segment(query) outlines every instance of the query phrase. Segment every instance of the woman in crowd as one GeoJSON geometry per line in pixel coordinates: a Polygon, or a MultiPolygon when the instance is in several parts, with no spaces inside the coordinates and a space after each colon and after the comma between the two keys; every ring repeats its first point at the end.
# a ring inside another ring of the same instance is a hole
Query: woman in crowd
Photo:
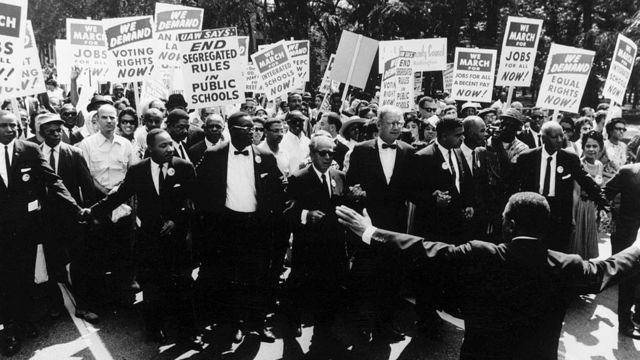
{"type": "Polygon", "coordinates": [[[580,118],[575,122],[574,133],[579,134],[579,138],[575,141],[576,148],[578,151],[578,155],[581,156],[582,154],[582,137],[587,133],[593,130],[593,122],[591,118],[587,116],[584,116],[580,118]]]}
{"type": "Polygon", "coordinates": [[[253,116],[252,118],[254,126],[253,143],[253,144],[257,146],[258,145],[264,140],[265,136],[265,122],[262,117],[258,116],[253,116]]]}
{"type": "Polygon", "coordinates": [[[603,174],[605,182],[615,175],[621,167],[627,163],[627,145],[622,140],[626,131],[626,122],[621,118],[616,118],[609,121],[605,126],[606,131],[608,135],[608,139],[604,143],[604,151],[603,155],[606,155],[606,161],[600,159],[604,166],[603,174]]]}
{"type": "Polygon", "coordinates": [[[118,129],[118,135],[119,135],[127,139],[133,143],[134,141],[134,132],[138,125],[138,119],[135,109],[128,107],[119,112],[118,117],[118,121],[117,125],[118,129]]]}

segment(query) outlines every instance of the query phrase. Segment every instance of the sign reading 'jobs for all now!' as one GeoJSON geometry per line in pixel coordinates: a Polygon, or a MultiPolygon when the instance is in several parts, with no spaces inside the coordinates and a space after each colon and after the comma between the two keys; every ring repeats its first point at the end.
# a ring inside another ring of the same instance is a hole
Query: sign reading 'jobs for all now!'
{"type": "Polygon", "coordinates": [[[199,108],[237,103],[244,99],[245,85],[244,68],[239,49],[236,27],[230,27],[189,33],[178,34],[179,48],[182,55],[181,62],[185,88],[185,98],[191,107],[199,108]]]}
{"type": "Polygon", "coordinates": [[[539,40],[542,28],[542,20],[517,17],[509,17],[507,23],[506,29],[504,37],[496,83],[497,86],[515,86],[526,87],[530,85],[534,68],[534,64],[539,40]]]}

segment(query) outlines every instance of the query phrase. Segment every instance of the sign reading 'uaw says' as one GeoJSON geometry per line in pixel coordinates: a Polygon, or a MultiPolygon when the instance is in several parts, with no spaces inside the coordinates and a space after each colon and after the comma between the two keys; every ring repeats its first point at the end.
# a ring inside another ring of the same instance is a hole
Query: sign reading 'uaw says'
{"type": "Polygon", "coordinates": [[[257,68],[263,88],[268,99],[275,99],[280,96],[284,96],[295,88],[297,75],[296,68],[292,60],[285,41],[281,41],[270,47],[262,50],[250,55],[257,68]]]}
{"type": "Polygon", "coordinates": [[[496,86],[515,86],[526,87],[530,85],[532,77],[539,38],[542,28],[543,20],[517,17],[508,17],[501,53],[500,60],[496,82],[496,86]]]}
{"type": "Polygon", "coordinates": [[[150,76],[154,67],[154,47],[156,43],[153,38],[153,22],[151,16],[141,16],[139,17],[118,18],[102,20],[106,37],[111,76],[112,80],[129,82],[134,81],[141,81],[150,76]]]}
{"type": "Polygon", "coordinates": [[[83,69],[82,76],[90,76],[96,80],[109,80],[109,67],[106,41],[102,22],[95,20],[73,19],[68,18],[66,21],[67,37],[69,49],[71,53],[71,63],[58,63],[58,71],[62,71],[58,76],[65,79],[67,84],[71,67],[78,66],[83,69]]]}
{"type": "Polygon", "coordinates": [[[31,21],[27,19],[26,28],[26,32],[24,46],[24,57],[21,72],[22,81],[19,88],[11,88],[4,86],[0,87],[0,97],[5,99],[8,98],[19,97],[38,94],[46,91],[44,80],[43,73],[38,54],[38,50],[32,27],[31,21]]]}
{"type": "Polygon", "coordinates": [[[619,33],[617,40],[608,75],[604,86],[603,97],[611,99],[618,104],[622,104],[631,73],[634,65],[637,52],[637,47],[633,41],[619,33]]]}
{"type": "Polygon", "coordinates": [[[23,57],[24,44],[23,44],[26,28],[26,24],[27,2],[20,0],[0,0],[0,80],[3,86],[9,88],[19,88],[22,80],[21,72],[23,57]]]}
{"type": "Polygon", "coordinates": [[[178,34],[179,48],[182,55],[181,62],[185,88],[185,99],[193,107],[198,108],[237,103],[244,97],[245,86],[244,67],[243,63],[240,59],[239,45],[237,35],[237,29],[233,27],[178,34]]]}
{"type": "Polygon", "coordinates": [[[565,46],[552,43],[550,49],[536,105],[537,107],[562,111],[577,113],[593,62],[595,52],[578,48],[565,46]]]}
{"type": "Polygon", "coordinates": [[[454,67],[452,81],[452,90],[451,97],[456,100],[462,100],[482,102],[490,102],[492,98],[493,85],[494,81],[495,65],[497,55],[496,50],[490,49],[482,49],[456,48],[455,52],[454,67]]]}

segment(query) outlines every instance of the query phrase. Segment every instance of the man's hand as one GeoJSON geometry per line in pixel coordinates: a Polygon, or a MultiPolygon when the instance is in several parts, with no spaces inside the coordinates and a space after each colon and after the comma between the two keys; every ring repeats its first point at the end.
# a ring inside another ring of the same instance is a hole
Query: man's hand
{"type": "Polygon", "coordinates": [[[165,222],[160,232],[161,237],[162,236],[166,236],[171,235],[172,231],[174,230],[176,225],[175,224],[172,220],[169,220],[165,222]]]}
{"type": "Polygon", "coordinates": [[[82,68],[78,66],[74,66],[71,71],[71,80],[72,82],[77,81],[77,79],[81,73],[82,72],[82,68]]]}
{"type": "Polygon", "coordinates": [[[310,224],[316,224],[320,222],[325,216],[325,215],[326,214],[319,210],[309,210],[307,214],[307,223],[310,224]]]}
{"type": "Polygon", "coordinates": [[[372,223],[366,209],[363,210],[363,215],[361,215],[354,210],[348,207],[344,206],[337,206],[336,209],[336,213],[338,217],[338,221],[343,225],[347,227],[359,237],[362,237],[362,235],[367,228],[372,226],[372,223]]]}
{"type": "Polygon", "coordinates": [[[466,207],[463,211],[463,215],[466,220],[470,220],[473,217],[474,213],[474,209],[471,207],[466,207]]]}
{"type": "Polygon", "coordinates": [[[78,222],[83,224],[87,222],[87,221],[91,219],[91,210],[88,208],[82,208],[84,209],[80,209],[77,214],[77,218],[78,222]]]}
{"type": "Polygon", "coordinates": [[[448,206],[451,200],[451,196],[450,196],[448,191],[443,191],[437,190],[433,192],[432,196],[436,197],[435,198],[436,204],[440,208],[448,206]]]}
{"type": "Polygon", "coordinates": [[[349,198],[354,200],[355,201],[361,200],[366,198],[367,194],[366,193],[362,188],[360,184],[357,184],[349,188],[350,192],[349,190],[348,196],[349,198]]]}

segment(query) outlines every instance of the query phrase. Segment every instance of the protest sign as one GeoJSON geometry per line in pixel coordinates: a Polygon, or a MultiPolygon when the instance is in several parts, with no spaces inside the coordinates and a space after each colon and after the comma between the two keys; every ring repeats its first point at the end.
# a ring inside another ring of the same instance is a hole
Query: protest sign
{"type": "Polygon", "coordinates": [[[4,99],[12,97],[19,97],[38,94],[46,91],[43,74],[33,31],[31,21],[27,19],[26,26],[26,34],[24,44],[24,57],[21,72],[21,82],[19,87],[15,88],[4,86],[0,87],[0,97],[4,99]]]}
{"type": "Polygon", "coordinates": [[[199,108],[231,104],[241,101],[244,97],[245,86],[244,67],[240,58],[239,45],[237,37],[237,29],[232,27],[178,34],[179,48],[182,55],[182,71],[185,87],[185,99],[191,107],[199,108]]]}
{"type": "Polygon", "coordinates": [[[540,108],[577,113],[593,62],[595,53],[596,52],[552,43],[550,49],[536,104],[540,108]]]}
{"type": "Polygon", "coordinates": [[[287,46],[293,62],[295,66],[297,75],[296,82],[296,87],[305,88],[305,83],[309,81],[310,77],[309,76],[310,48],[308,40],[294,40],[292,41],[286,41],[287,46]]]}
{"type": "Polygon", "coordinates": [[[420,39],[404,40],[382,41],[379,44],[379,74],[385,70],[383,68],[386,61],[399,56],[400,51],[408,51],[415,52],[415,57],[412,62],[415,71],[436,71],[445,70],[446,66],[447,42],[447,38],[433,38],[431,39],[420,39]]]}
{"type": "Polygon", "coordinates": [[[249,62],[249,37],[247,36],[238,36],[239,49],[239,53],[240,59],[242,61],[245,67],[249,62]]]}
{"type": "Polygon", "coordinates": [[[496,50],[488,49],[456,48],[453,71],[451,97],[456,100],[462,100],[482,102],[490,102],[492,98],[496,60],[497,56],[496,50]]]}
{"type": "MultiPolygon", "coordinates": [[[[111,75],[109,67],[107,49],[102,21],[95,20],[73,19],[67,18],[66,22],[67,40],[68,48],[71,53],[70,62],[58,63],[58,71],[64,67],[62,74],[67,75],[73,67],[77,66],[83,69],[80,76],[88,77],[91,72],[91,78],[95,80],[109,80],[111,75]]],[[[68,83],[68,78],[65,78],[63,82],[68,83]]]]}
{"type": "Polygon", "coordinates": [[[413,80],[414,86],[414,97],[424,94],[423,88],[422,87],[423,77],[423,73],[421,72],[415,72],[414,75],[414,82],[413,80]]]}
{"type": "Polygon", "coordinates": [[[453,75],[453,63],[447,63],[446,68],[442,73],[443,77],[443,91],[449,94],[451,94],[452,89],[453,75]]]}
{"type": "Polygon", "coordinates": [[[542,28],[543,20],[509,16],[507,22],[504,35],[499,67],[496,82],[496,86],[515,86],[526,87],[530,86],[538,44],[542,28]]]}
{"type": "Polygon", "coordinates": [[[335,64],[332,69],[330,79],[347,84],[342,98],[346,97],[346,92],[349,85],[362,89],[364,89],[378,48],[378,42],[370,38],[347,31],[343,31],[335,58],[335,64]]]}
{"type": "Polygon", "coordinates": [[[24,57],[24,42],[26,30],[26,24],[27,2],[20,0],[0,0],[0,79],[2,79],[2,86],[11,89],[21,87],[22,77],[21,71],[24,57]]]}
{"type": "Polygon", "coordinates": [[[134,17],[107,19],[103,20],[103,24],[108,51],[107,54],[109,64],[110,78],[116,81],[140,81],[151,76],[154,66],[154,48],[156,44],[153,37],[153,21],[151,16],[134,17]]]}
{"type": "Polygon", "coordinates": [[[273,46],[262,50],[251,55],[252,61],[256,65],[260,80],[265,92],[267,99],[274,99],[280,96],[286,96],[289,91],[295,89],[295,79],[297,76],[296,69],[291,58],[286,42],[280,41],[273,46]]]}
{"type": "Polygon", "coordinates": [[[259,77],[256,66],[252,63],[249,63],[246,68],[245,73],[244,71],[245,77],[245,91],[250,92],[258,92],[262,90],[262,88],[259,84],[259,77]]]}
{"type": "Polygon", "coordinates": [[[603,97],[608,98],[619,104],[622,104],[632,70],[635,63],[635,59],[637,54],[637,47],[633,41],[623,35],[618,34],[617,42],[612,59],[608,75],[603,90],[603,97]]]}
{"type": "Polygon", "coordinates": [[[339,84],[341,83],[331,80],[330,75],[333,67],[335,63],[335,54],[331,54],[326,67],[321,83],[319,92],[326,94],[330,94],[339,90],[339,84]]]}
{"type": "Polygon", "coordinates": [[[65,64],[69,64],[73,61],[71,56],[72,52],[68,40],[64,39],[55,39],[55,50],[56,66],[58,82],[62,84],[69,84],[70,82],[71,67],[62,65],[65,64]]]}
{"type": "Polygon", "coordinates": [[[385,71],[382,77],[380,100],[380,105],[394,105],[406,112],[411,111],[414,103],[413,98],[414,88],[414,73],[412,69],[412,61],[415,56],[415,52],[405,51],[401,51],[398,57],[388,60],[385,64],[385,71]]]}

